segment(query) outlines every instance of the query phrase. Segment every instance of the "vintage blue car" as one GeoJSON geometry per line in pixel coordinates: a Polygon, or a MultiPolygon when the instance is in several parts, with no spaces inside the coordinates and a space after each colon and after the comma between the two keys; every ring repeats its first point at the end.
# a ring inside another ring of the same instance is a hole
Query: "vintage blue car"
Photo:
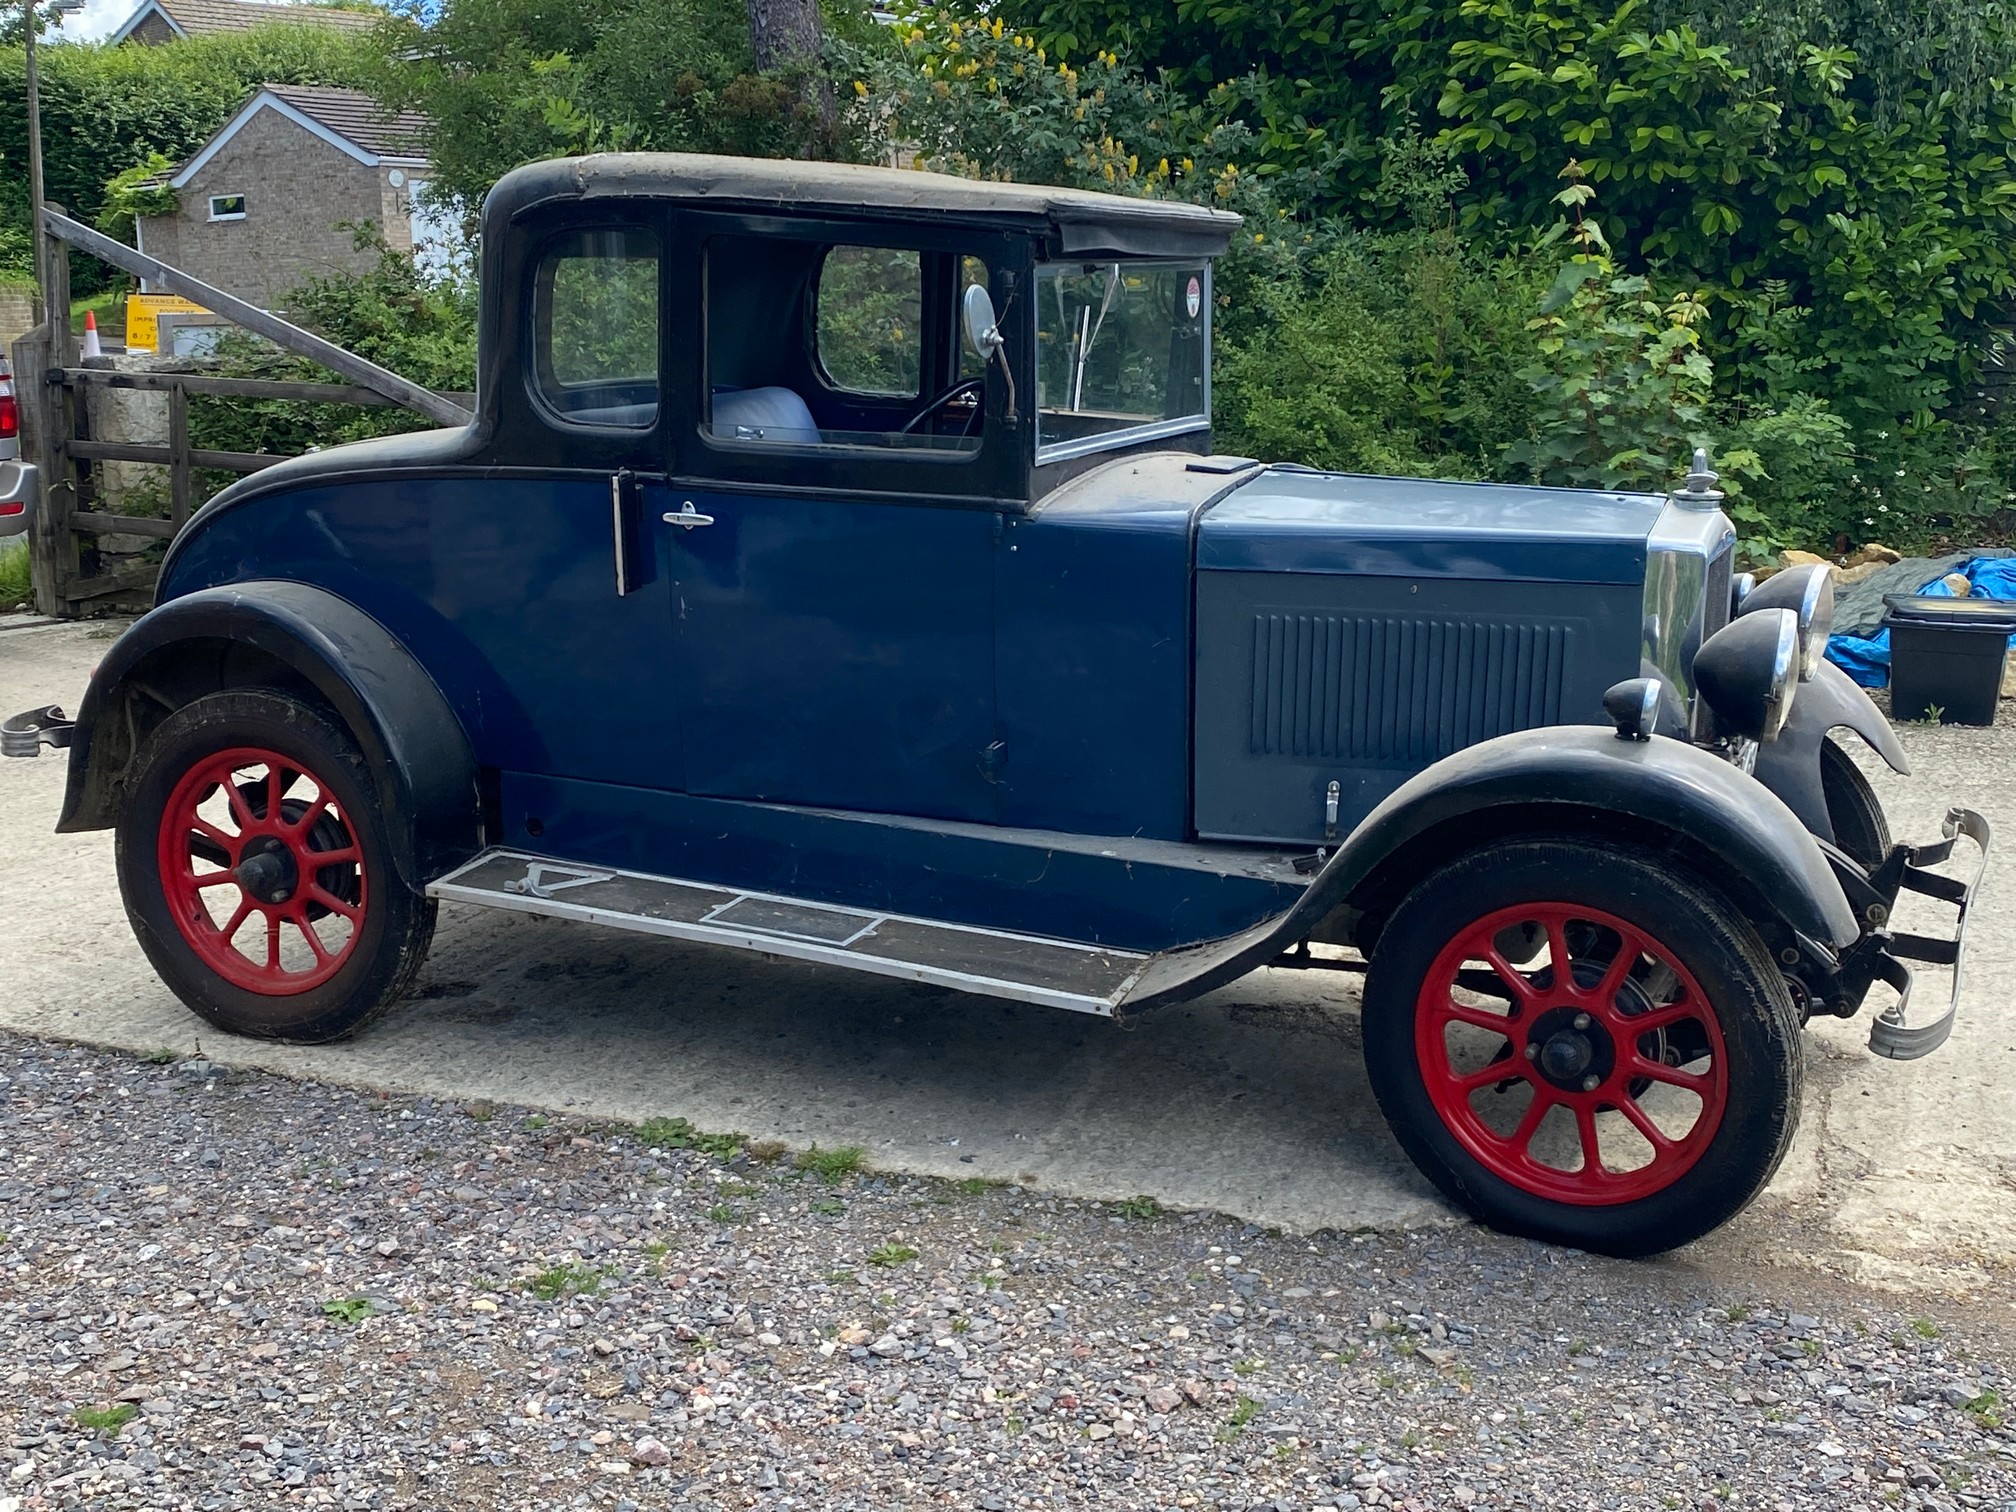
{"type": "MultiPolygon", "coordinates": [[[[1363,1041],[1371,1082],[1400,1142],[1447,1195],[1496,1226],[1622,1255],[1681,1245],[1741,1210],[1774,1171],[1796,1127],[1804,1018],[1856,1012],[1873,981],[1908,988],[1907,956],[1958,968],[1959,944],[1887,929],[1901,887],[1965,908],[1974,884],[1927,871],[1987,828],[1958,809],[1932,845],[1893,847],[1875,796],[1830,732],[1846,728],[1903,769],[1887,722],[1823,657],[1834,592],[1824,567],[1747,582],[1705,460],[1670,497],[1336,475],[1213,453],[1210,431],[1212,265],[1239,222],[1208,208],[883,169],[620,154],[532,165],[503,179],[484,208],[478,413],[470,426],[340,447],[278,465],[226,488],[172,542],[154,607],[110,650],[71,729],[46,709],[12,721],[12,747],[71,744],[63,831],[114,827],[125,907],[161,977],[206,1021],[235,1032],[310,1043],[352,1034],[402,996],[427,951],[441,899],[598,923],[1122,1019],[1270,965],[1364,972],[1363,1041]]],[[[1914,1024],[1900,1001],[1876,1022],[1874,1048],[1903,1058],[1943,1040],[1952,1013],[1914,1024]]]]}

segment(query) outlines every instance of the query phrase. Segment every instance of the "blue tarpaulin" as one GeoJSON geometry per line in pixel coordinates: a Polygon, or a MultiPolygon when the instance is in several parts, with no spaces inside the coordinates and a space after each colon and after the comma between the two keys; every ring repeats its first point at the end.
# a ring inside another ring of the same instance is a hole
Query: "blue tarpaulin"
{"type": "MultiPolygon", "coordinates": [[[[1827,657],[1864,687],[1882,687],[1888,684],[1890,659],[1889,630],[1878,629],[1868,636],[1837,634],[1830,638],[1827,657]]],[[[1969,580],[1972,596],[2003,600],[2016,600],[2016,558],[2004,556],[1976,557],[1956,569],[1969,580]]],[[[1916,592],[1935,597],[1953,597],[1942,573],[1916,588],[1916,592]]],[[[2011,636],[2012,645],[2016,645],[2016,636],[2011,636]]]]}

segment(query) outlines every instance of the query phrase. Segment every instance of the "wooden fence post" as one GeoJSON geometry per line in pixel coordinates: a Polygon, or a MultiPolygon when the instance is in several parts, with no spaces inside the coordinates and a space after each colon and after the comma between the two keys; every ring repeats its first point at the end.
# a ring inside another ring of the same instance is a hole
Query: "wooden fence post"
{"type": "Polygon", "coordinates": [[[178,382],[168,391],[168,443],[171,454],[170,475],[171,517],[173,525],[179,529],[189,518],[191,502],[191,462],[186,388],[178,382]]]}

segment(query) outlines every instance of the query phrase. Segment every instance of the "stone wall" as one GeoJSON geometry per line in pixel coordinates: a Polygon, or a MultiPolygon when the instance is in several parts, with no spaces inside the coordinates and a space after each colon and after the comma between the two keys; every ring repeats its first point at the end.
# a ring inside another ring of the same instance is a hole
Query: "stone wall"
{"type": "Polygon", "coordinates": [[[29,289],[21,285],[0,283],[0,353],[9,350],[17,339],[32,327],[32,301],[29,289]]]}

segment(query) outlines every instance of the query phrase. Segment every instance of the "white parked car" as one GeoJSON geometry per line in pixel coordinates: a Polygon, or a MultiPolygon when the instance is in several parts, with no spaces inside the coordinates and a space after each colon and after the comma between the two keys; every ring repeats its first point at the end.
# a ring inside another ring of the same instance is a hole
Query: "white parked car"
{"type": "Polygon", "coordinates": [[[0,350],[0,538],[18,535],[27,530],[40,490],[39,469],[20,458],[20,406],[15,392],[11,368],[4,350],[0,350]]]}

